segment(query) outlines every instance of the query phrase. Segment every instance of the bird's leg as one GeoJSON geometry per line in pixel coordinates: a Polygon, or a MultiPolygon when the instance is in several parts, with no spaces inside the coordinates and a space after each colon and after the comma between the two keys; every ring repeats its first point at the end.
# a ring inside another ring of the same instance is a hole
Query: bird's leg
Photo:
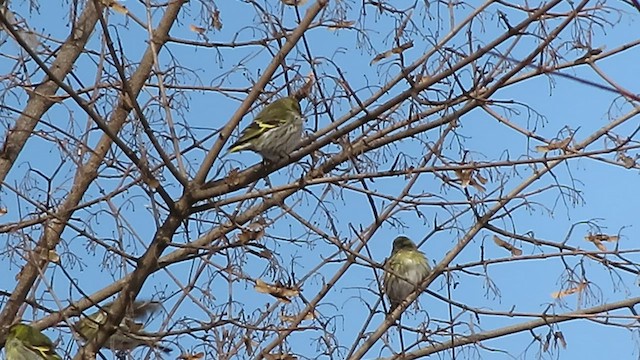
{"type": "Polygon", "coordinates": [[[273,187],[269,179],[269,176],[267,175],[263,178],[266,184],[269,188],[272,188],[273,187]]]}
{"type": "Polygon", "coordinates": [[[401,348],[400,354],[404,354],[405,353],[405,349],[404,345],[402,332],[401,319],[402,315],[400,315],[400,317],[398,319],[398,331],[400,342],[400,350],[401,348]]]}

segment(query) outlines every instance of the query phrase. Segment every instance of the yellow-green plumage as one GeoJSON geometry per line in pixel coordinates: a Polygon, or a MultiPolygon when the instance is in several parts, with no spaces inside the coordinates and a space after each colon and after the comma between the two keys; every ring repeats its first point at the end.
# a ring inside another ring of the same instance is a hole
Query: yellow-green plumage
{"type": "Polygon", "coordinates": [[[408,238],[404,236],[399,236],[394,241],[391,255],[385,264],[384,290],[390,302],[390,311],[392,311],[412,293],[416,290],[416,286],[420,284],[430,273],[431,269],[426,258],[423,253],[418,250],[416,245],[408,238]]]}
{"type": "Polygon", "coordinates": [[[45,335],[38,330],[29,325],[23,324],[15,324],[10,327],[5,346],[6,356],[6,360],[61,360],[61,357],[55,352],[55,348],[51,340],[45,335]]]}
{"type": "Polygon", "coordinates": [[[297,99],[293,97],[286,97],[277,100],[263,108],[248,127],[243,130],[239,139],[229,147],[229,153],[245,150],[249,150],[260,153],[266,160],[274,162],[286,157],[295,150],[302,136],[303,120],[299,103],[297,99]]]}
{"type": "MultiPolygon", "coordinates": [[[[161,306],[160,302],[148,301],[135,301],[129,308],[127,313],[119,325],[118,330],[105,342],[104,347],[116,351],[131,350],[139,346],[146,346],[157,349],[166,353],[171,352],[170,348],[160,345],[158,339],[150,334],[143,331],[144,323],[134,321],[137,320],[147,320],[151,315],[159,310],[161,306]]],[[[108,303],[96,312],[84,317],[74,325],[75,330],[80,334],[83,339],[87,341],[95,337],[101,326],[105,324],[107,320],[108,312],[112,304],[108,303]]]]}

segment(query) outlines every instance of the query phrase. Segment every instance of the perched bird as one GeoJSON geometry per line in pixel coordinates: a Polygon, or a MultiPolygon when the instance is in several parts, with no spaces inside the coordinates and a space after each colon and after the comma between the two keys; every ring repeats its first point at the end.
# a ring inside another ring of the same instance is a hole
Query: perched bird
{"type": "MultiPolygon", "coordinates": [[[[151,315],[159,310],[161,306],[159,302],[149,301],[134,301],[128,310],[115,333],[105,342],[104,347],[108,348],[114,351],[124,351],[131,350],[139,346],[147,346],[161,351],[167,353],[173,350],[161,345],[157,337],[143,331],[144,323],[135,321],[135,320],[146,321],[151,315]]],[[[106,323],[108,312],[112,304],[111,302],[101,307],[99,311],[93,313],[74,324],[74,328],[85,341],[88,341],[95,337],[100,327],[106,323]]]]}
{"type": "Polygon", "coordinates": [[[263,158],[269,161],[274,162],[287,157],[295,150],[302,137],[303,122],[303,118],[298,100],[294,97],[286,97],[277,100],[270,104],[264,107],[254,119],[252,123],[242,131],[239,139],[229,147],[228,153],[244,150],[250,150],[261,154],[263,158]]]}
{"type": "Polygon", "coordinates": [[[404,236],[399,236],[394,241],[391,255],[385,263],[384,290],[390,302],[390,313],[403,302],[430,273],[431,269],[425,256],[422,252],[418,250],[416,244],[408,238],[404,236]]]}
{"type": "Polygon", "coordinates": [[[61,360],[61,357],[55,352],[55,348],[51,340],[45,335],[38,330],[29,325],[19,323],[10,327],[5,346],[6,356],[6,360],[61,360]]]}

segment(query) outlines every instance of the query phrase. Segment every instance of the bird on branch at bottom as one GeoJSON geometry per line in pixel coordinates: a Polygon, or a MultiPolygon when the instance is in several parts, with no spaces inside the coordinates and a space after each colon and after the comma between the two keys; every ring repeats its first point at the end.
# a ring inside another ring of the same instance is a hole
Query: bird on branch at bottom
{"type": "Polygon", "coordinates": [[[399,236],[394,240],[391,255],[384,264],[385,274],[383,281],[384,291],[388,298],[390,303],[390,308],[389,313],[393,312],[409,295],[415,291],[417,286],[431,273],[431,269],[425,256],[417,247],[413,241],[404,236],[399,236]]]}

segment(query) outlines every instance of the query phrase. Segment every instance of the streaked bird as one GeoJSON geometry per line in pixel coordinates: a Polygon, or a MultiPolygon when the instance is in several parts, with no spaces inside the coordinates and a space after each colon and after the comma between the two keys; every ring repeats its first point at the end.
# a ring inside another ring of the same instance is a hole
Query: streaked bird
{"type": "Polygon", "coordinates": [[[62,360],[60,356],[55,352],[55,348],[53,342],[45,335],[38,330],[29,325],[23,324],[15,324],[10,327],[5,346],[6,356],[6,360],[62,360]]]}
{"type": "Polygon", "coordinates": [[[228,153],[231,153],[244,150],[250,150],[259,153],[265,159],[272,162],[276,162],[283,158],[288,157],[290,153],[294,151],[301,140],[303,127],[303,118],[298,100],[294,97],[286,97],[277,100],[263,108],[254,119],[252,123],[242,131],[238,140],[229,147],[228,153]]]}
{"type": "MultiPolygon", "coordinates": [[[[161,305],[159,302],[151,301],[134,301],[128,309],[118,328],[114,334],[113,333],[103,346],[114,351],[124,351],[131,350],[139,346],[146,346],[167,353],[173,350],[160,344],[158,338],[149,333],[143,331],[144,323],[149,317],[160,309],[161,305]]],[[[108,312],[112,304],[111,302],[101,307],[97,312],[93,313],[74,324],[75,329],[86,342],[96,336],[101,326],[105,324],[107,320],[108,312]]]]}
{"type": "Polygon", "coordinates": [[[416,244],[408,238],[404,236],[399,236],[394,241],[391,255],[385,263],[384,290],[390,302],[390,313],[405,300],[409,295],[415,291],[417,286],[431,273],[431,269],[425,256],[422,252],[418,250],[416,244]]]}

